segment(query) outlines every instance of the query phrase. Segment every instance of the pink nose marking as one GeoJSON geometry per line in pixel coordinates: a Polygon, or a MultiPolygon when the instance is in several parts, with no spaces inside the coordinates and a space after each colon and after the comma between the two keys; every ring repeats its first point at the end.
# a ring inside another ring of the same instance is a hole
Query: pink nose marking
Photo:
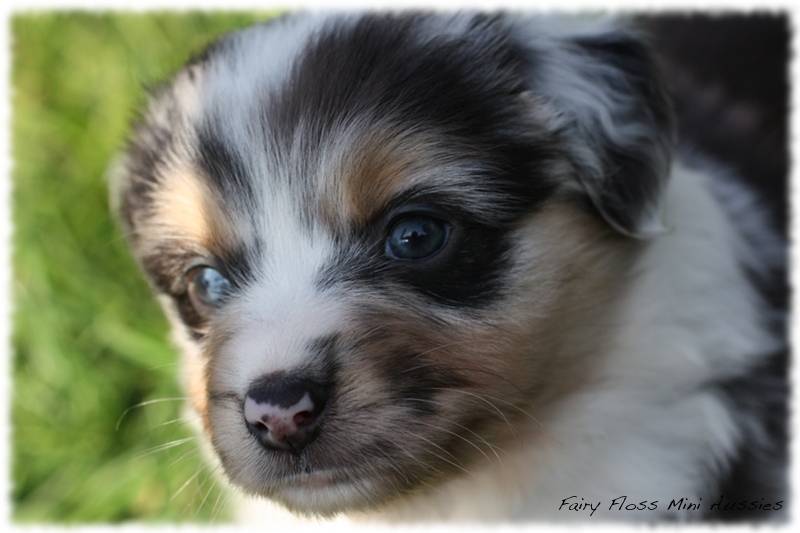
{"type": "Polygon", "coordinates": [[[245,397],[242,409],[245,423],[249,432],[258,439],[261,445],[270,450],[287,451],[297,454],[314,441],[323,429],[321,423],[327,403],[327,390],[326,386],[307,378],[279,373],[265,376],[253,382],[245,397]]]}
{"type": "Polygon", "coordinates": [[[315,406],[310,394],[306,392],[299,401],[288,407],[284,407],[267,402],[263,403],[258,402],[249,396],[245,400],[244,410],[245,420],[260,430],[262,439],[268,441],[277,446],[282,446],[287,437],[293,437],[314,420],[315,406]]]}

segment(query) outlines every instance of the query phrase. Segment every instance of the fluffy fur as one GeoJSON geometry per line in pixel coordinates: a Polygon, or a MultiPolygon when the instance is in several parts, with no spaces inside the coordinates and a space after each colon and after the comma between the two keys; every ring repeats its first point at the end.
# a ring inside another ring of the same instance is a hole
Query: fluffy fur
{"type": "Polygon", "coordinates": [[[376,13],[290,16],[225,36],[153,94],[122,165],[114,202],[134,253],[163,303],[186,358],[187,386],[211,446],[231,483],[261,501],[264,497],[302,515],[387,520],[506,520],[551,519],[674,520],[726,519],[751,510],[750,519],[773,520],[786,508],[783,427],[785,384],[780,372],[765,371],[785,349],[780,316],[771,312],[754,283],[783,266],[782,243],[768,234],[746,190],[730,183],[729,173],[676,160],[670,103],[645,41],[635,31],[612,23],[482,14],[376,13]],[[282,448],[263,443],[245,421],[245,403],[265,383],[307,383],[322,407],[303,446],[282,448]],[[441,250],[429,257],[411,260],[394,258],[385,244],[397,223],[415,215],[433,219],[449,231],[441,250]],[[198,286],[198,270],[211,267],[228,281],[223,298],[209,302],[198,286]]]}

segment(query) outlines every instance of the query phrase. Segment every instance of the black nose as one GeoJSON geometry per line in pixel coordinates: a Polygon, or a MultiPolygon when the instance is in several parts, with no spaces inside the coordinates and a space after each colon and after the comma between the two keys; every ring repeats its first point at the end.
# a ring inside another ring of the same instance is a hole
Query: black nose
{"type": "Polygon", "coordinates": [[[248,428],[266,448],[299,452],[316,438],[327,398],[325,387],[309,379],[279,376],[266,376],[254,382],[247,394],[244,405],[244,416],[248,428]]]}

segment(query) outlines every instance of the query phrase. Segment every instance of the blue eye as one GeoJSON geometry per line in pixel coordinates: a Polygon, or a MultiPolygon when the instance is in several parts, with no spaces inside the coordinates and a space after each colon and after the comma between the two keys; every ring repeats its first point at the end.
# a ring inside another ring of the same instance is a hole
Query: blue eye
{"type": "Polygon", "coordinates": [[[214,306],[221,302],[230,289],[231,284],[230,281],[214,268],[204,266],[194,269],[190,274],[190,279],[191,283],[190,288],[191,296],[198,302],[206,306],[214,306]]]}
{"type": "Polygon", "coordinates": [[[401,219],[392,226],[387,239],[385,249],[388,256],[393,259],[404,260],[419,260],[428,258],[436,254],[445,246],[449,233],[449,225],[436,219],[422,215],[413,215],[401,219]]]}

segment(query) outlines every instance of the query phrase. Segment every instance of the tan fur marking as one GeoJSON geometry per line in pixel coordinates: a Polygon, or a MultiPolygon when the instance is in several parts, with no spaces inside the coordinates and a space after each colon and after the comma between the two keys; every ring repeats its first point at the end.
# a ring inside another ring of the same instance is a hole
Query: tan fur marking
{"type": "Polygon", "coordinates": [[[211,433],[211,427],[208,410],[207,378],[205,365],[197,359],[188,358],[185,362],[187,377],[187,385],[186,389],[193,407],[202,419],[203,426],[206,432],[211,433]]]}
{"type": "Polygon", "coordinates": [[[232,225],[227,214],[219,207],[219,202],[203,183],[200,178],[187,169],[181,169],[173,172],[164,182],[163,188],[158,192],[156,204],[156,213],[150,221],[156,234],[179,237],[199,243],[212,254],[228,248],[236,239],[231,229],[232,225]]]}
{"type": "Polygon", "coordinates": [[[412,135],[408,132],[402,132],[390,125],[374,129],[351,145],[336,172],[336,186],[340,188],[339,193],[327,197],[332,199],[341,198],[342,201],[332,204],[326,212],[336,211],[338,221],[350,220],[362,225],[367,223],[394,197],[412,182],[421,169],[432,168],[435,157],[433,147],[422,135],[412,135]],[[341,213],[343,205],[347,212],[341,213]]]}
{"type": "MultiPolygon", "coordinates": [[[[530,359],[524,352],[533,350],[543,359],[537,372],[544,378],[541,400],[552,401],[584,383],[588,368],[610,341],[606,334],[614,329],[614,302],[621,301],[632,264],[642,243],[622,237],[590,214],[568,204],[552,201],[540,212],[531,216],[519,231],[516,262],[513,275],[518,284],[513,292],[517,296],[508,300],[503,306],[502,315],[497,317],[512,334],[511,360],[519,363],[530,359]],[[599,316],[608,327],[600,328],[596,326],[599,316]],[[586,330],[594,333],[587,337],[586,330]]],[[[517,372],[530,373],[530,369],[519,368],[517,372]]]]}

